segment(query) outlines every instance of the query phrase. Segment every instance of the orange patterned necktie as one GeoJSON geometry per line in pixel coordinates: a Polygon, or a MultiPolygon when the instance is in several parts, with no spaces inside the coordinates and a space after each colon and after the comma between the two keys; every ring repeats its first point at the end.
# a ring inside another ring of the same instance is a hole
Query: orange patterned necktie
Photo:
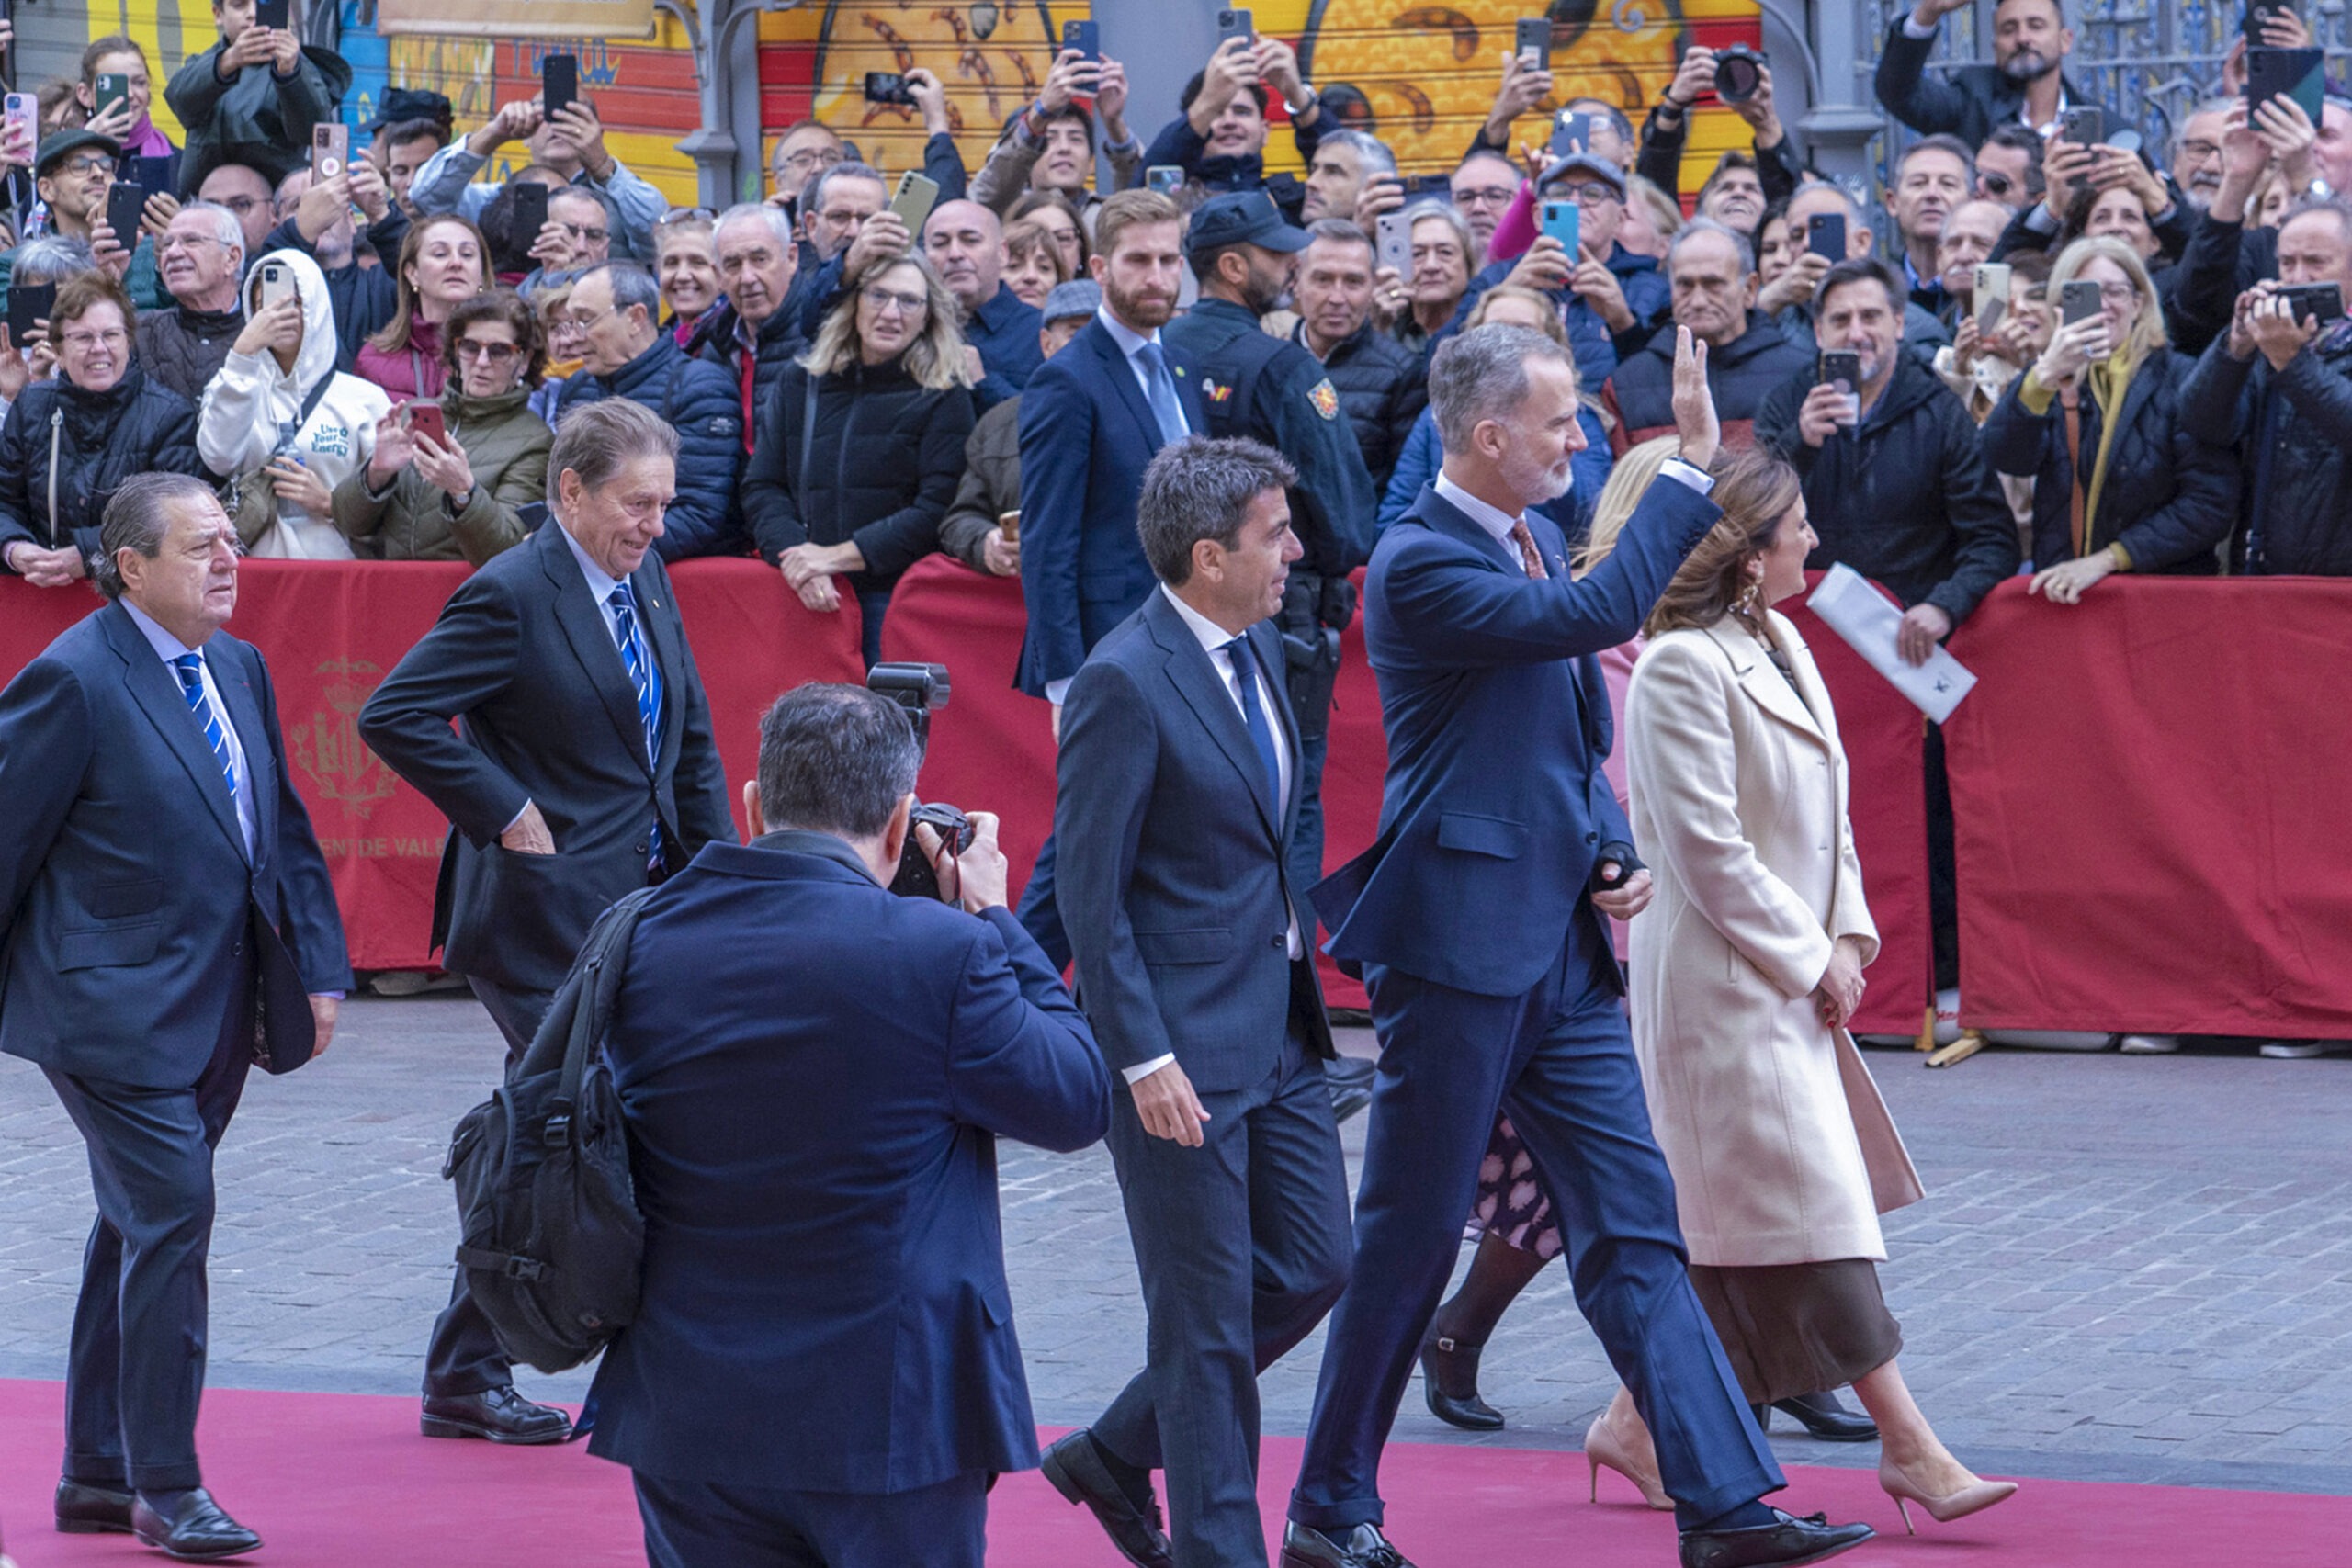
{"type": "Polygon", "coordinates": [[[1518,548],[1527,577],[1537,580],[1545,580],[1549,575],[1534,543],[1530,528],[1524,520],[1521,519],[1513,523],[1510,536],[1518,548]]]}

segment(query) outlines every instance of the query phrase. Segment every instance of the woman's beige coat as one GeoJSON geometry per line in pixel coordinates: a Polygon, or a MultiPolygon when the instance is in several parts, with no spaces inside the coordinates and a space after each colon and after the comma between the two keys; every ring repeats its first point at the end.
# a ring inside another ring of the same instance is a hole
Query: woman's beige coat
{"type": "Polygon", "coordinates": [[[1655,1130],[1675,1180],[1680,1219],[1693,1262],[1733,1268],[1886,1256],[1877,1215],[1922,1197],[1916,1172],[1850,1036],[1823,1025],[1811,1000],[1838,937],[1859,938],[1866,964],[1879,947],[1861,886],[1848,815],[1849,774],[1827,693],[1803,642],[1786,618],[1770,613],[1770,629],[1792,665],[1802,702],[1757,641],[1733,619],[1653,638],[1634,668],[1625,718],[1635,840],[1654,871],[1655,896],[1631,930],[1632,1025],[1655,1130]]]}

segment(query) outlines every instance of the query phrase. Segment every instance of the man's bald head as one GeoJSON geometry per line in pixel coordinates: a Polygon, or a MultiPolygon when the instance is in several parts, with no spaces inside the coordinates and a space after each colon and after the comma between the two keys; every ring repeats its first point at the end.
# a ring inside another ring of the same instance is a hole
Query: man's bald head
{"type": "Polygon", "coordinates": [[[923,227],[922,240],[925,252],[967,318],[994,298],[999,289],[1003,259],[1001,223],[995,213],[985,206],[959,198],[934,207],[923,227]]]}

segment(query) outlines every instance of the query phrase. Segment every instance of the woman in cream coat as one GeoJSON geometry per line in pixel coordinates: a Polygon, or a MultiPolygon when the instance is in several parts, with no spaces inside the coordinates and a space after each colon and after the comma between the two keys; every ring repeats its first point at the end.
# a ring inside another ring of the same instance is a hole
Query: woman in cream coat
{"type": "MultiPolygon", "coordinates": [[[[1804,589],[1804,563],[1814,544],[1796,473],[1776,458],[1750,452],[1722,470],[1713,494],[1725,516],[1680,568],[1645,626],[1650,640],[1634,671],[1625,719],[1635,838],[1651,863],[1656,894],[1631,932],[1631,1019],[1656,1134],[1674,1176],[1693,1281],[1750,1401],[1762,1405],[1850,1382],[1883,1433],[1882,1486],[1944,1521],[1991,1506],[2015,1492],[2014,1483],[1981,1482],[1945,1450],[1910,1396],[1894,1361],[1902,1337],[1881,1295],[1875,1265],[1886,1256],[1877,1215],[1923,1195],[1901,1141],[1845,1026],[1862,996],[1861,972],[1878,951],[1847,819],[1848,768],[1827,693],[1795,627],[1769,606],[1804,589]]],[[[1609,1447],[1644,1460],[1649,1445],[1611,1410],[1609,1447]]]]}

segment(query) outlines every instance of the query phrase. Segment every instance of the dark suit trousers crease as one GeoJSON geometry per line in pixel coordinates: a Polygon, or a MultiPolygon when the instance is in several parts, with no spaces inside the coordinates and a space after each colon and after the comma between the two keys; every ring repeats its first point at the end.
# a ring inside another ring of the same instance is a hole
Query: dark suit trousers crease
{"type": "Polygon", "coordinates": [[[205,1375],[208,1321],[207,1259],[215,1211],[213,1154],[236,1108],[251,1065],[255,1027],[254,976],[249,966],[225,987],[223,1022],[212,1055],[192,1088],[157,1090],[49,1070],[46,1074],[86,1144],[98,1213],[88,1241],[73,1325],[67,1380],[67,1444],[62,1474],[74,1481],[153,1491],[201,1485],[194,1432],[205,1375]]]}
{"type": "Polygon", "coordinates": [[[1131,1381],[1091,1429],[1097,1440],[1130,1465],[1164,1470],[1176,1562],[1182,1568],[1265,1562],[1263,1526],[1256,1494],[1260,1411],[1256,1376],[1304,1338],[1329,1310],[1347,1280],[1349,1220],[1343,1160],[1320,1062],[1295,1037],[1286,1040],[1277,1070],[1254,1089],[1199,1096],[1209,1114],[1201,1148],[1188,1148],[1144,1132],[1127,1087],[1115,1079],[1109,1140],[1136,1254],[1148,1320],[1147,1370],[1131,1381]]]}
{"type": "Polygon", "coordinates": [[[1060,915],[1056,896],[1056,840],[1050,830],[1036,856],[1014,915],[1057,971],[1068,972],[1074,954],[1060,915]]]}
{"type": "Polygon", "coordinates": [[[1671,1179],[1653,1135],[1622,1004],[1599,977],[1607,953],[1580,909],[1558,966],[1531,992],[1514,998],[1467,994],[1378,965],[1366,966],[1367,987],[1382,1045],[1357,1204],[1353,1277],[1368,1288],[1347,1292],[1332,1315],[1292,1518],[1327,1531],[1383,1519],[1377,1469],[1422,1337],[1458,1258],[1462,1227],[1498,1104],[1524,1138],[1562,1217],[1575,1298],[1653,1433],[1666,1491],[1709,1517],[1785,1485],[1688,1279],[1671,1179]]]}
{"type": "Polygon", "coordinates": [[[799,1492],[682,1481],[634,1472],[650,1568],[982,1568],[989,1476],[973,1471],[930,1487],[887,1495],[799,1492]]]}
{"type": "MultiPolygon", "coordinates": [[[[511,1363],[490,1325],[471,1301],[464,1273],[454,1269],[449,1305],[437,1316],[429,1341],[424,1388],[427,1395],[457,1396],[506,1385],[512,1382],[511,1363]]],[[[553,1000],[553,993],[513,988],[469,976],[468,984],[485,1008],[508,1045],[504,1071],[510,1077],[553,1000]]]]}

